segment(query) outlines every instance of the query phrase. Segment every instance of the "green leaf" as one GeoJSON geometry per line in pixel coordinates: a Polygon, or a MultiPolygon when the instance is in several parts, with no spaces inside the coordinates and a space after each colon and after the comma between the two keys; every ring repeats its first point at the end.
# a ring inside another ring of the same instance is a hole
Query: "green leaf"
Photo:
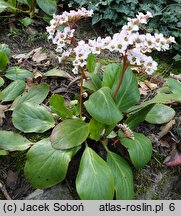
{"type": "Polygon", "coordinates": [[[34,144],[28,152],[27,155],[27,159],[24,170],[26,178],[30,181],[33,187],[38,188],[47,188],[52,186],[60,182],[65,178],[67,171],[68,166],[71,159],[76,152],[77,151],[74,147],[74,149],[66,150],[57,150],[52,147],[51,143],[48,138],[40,141],[34,144]]]}
{"type": "MultiPolygon", "coordinates": [[[[152,154],[152,144],[150,140],[151,139],[149,139],[143,135],[144,134],[133,132],[135,138],[134,140],[129,138],[120,138],[120,141],[123,146],[127,148],[130,156],[130,158],[133,164],[137,169],[140,168],[141,168],[149,162],[151,158],[152,154]]],[[[119,136],[121,137],[122,135],[123,134],[119,132],[119,136]]]]}
{"type": "Polygon", "coordinates": [[[133,178],[133,174],[131,169],[129,165],[122,157],[117,154],[110,151],[108,151],[107,159],[107,163],[111,170],[114,178],[114,182],[116,194],[116,199],[121,200],[129,200],[134,198],[134,191],[133,178]]]}
{"type": "Polygon", "coordinates": [[[54,68],[50,70],[43,74],[46,76],[55,76],[65,78],[71,78],[71,75],[67,72],[66,71],[55,68],[54,68]]]}
{"type": "Polygon", "coordinates": [[[84,102],[85,107],[89,114],[97,121],[101,123],[109,125],[114,124],[115,124],[120,121],[123,117],[121,113],[118,109],[115,103],[112,98],[111,91],[110,89],[106,87],[102,87],[102,88],[92,94],[86,102],[84,102]]]}
{"type": "Polygon", "coordinates": [[[21,23],[26,27],[27,27],[32,24],[32,19],[28,17],[24,17],[26,18],[21,19],[21,23]]]}
{"type": "Polygon", "coordinates": [[[86,147],[81,159],[79,168],[76,180],[76,188],[79,195],[81,199],[88,200],[108,200],[113,199],[114,193],[114,180],[111,172],[110,169],[105,161],[89,147],[86,147]]]}
{"type": "Polygon", "coordinates": [[[174,93],[180,93],[181,95],[181,83],[177,81],[176,80],[171,78],[167,78],[167,82],[166,80],[168,87],[169,85],[170,90],[174,93]]]}
{"type": "Polygon", "coordinates": [[[23,151],[27,149],[31,146],[32,143],[29,140],[22,136],[13,132],[9,131],[0,131],[0,149],[11,151],[23,151]]]}
{"type": "Polygon", "coordinates": [[[96,65],[96,58],[94,54],[90,53],[88,56],[87,60],[86,58],[87,63],[86,67],[89,73],[93,73],[96,65]]]}
{"type": "Polygon", "coordinates": [[[150,123],[153,124],[163,124],[169,122],[175,115],[175,111],[171,107],[161,104],[155,104],[147,114],[145,120],[150,123]]]}
{"type": "Polygon", "coordinates": [[[47,96],[49,92],[49,86],[47,84],[43,83],[41,84],[32,86],[29,90],[30,91],[26,92],[17,98],[16,99],[13,103],[11,107],[11,109],[13,109],[24,102],[28,102],[32,104],[37,105],[41,104],[45,99],[47,96]]]}
{"type": "Polygon", "coordinates": [[[179,61],[181,61],[181,55],[180,54],[176,54],[173,58],[176,62],[179,61]]]}
{"type": "Polygon", "coordinates": [[[49,100],[49,102],[52,112],[53,112],[60,116],[62,120],[64,120],[68,118],[72,118],[73,114],[71,110],[70,110],[65,106],[65,102],[63,97],[61,95],[55,94],[51,96],[49,100]]]}
{"type": "Polygon", "coordinates": [[[35,75],[31,72],[27,70],[19,68],[20,67],[13,67],[9,68],[7,71],[6,69],[5,77],[6,77],[11,80],[24,80],[26,78],[33,78],[34,76],[35,75]]]}
{"type": "Polygon", "coordinates": [[[4,70],[6,67],[9,61],[9,60],[6,54],[2,51],[0,51],[0,70],[4,70]]]}
{"type": "MultiPolygon", "coordinates": [[[[117,106],[122,113],[139,101],[140,97],[137,80],[130,68],[128,68],[125,74],[120,88],[115,99],[114,99],[117,106]]],[[[102,86],[105,86],[110,88],[111,90],[112,88],[112,94],[114,93],[118,84],[122,69],[122,65],[118,64],[109,64],[106,68],[104,73],[103,75],[103,79],[102,86]]]]}
{"type": "Polygon", "coordinates": [[[6,44],[0,44],[0,51],[2,51],[9,59],[11,51],[8,45],[6,44]]]}
{"type": "Polygon", "coordinates": [[[83,85],[84,87],[89,89],[93,91],[96,91],[100,89],[102,85],[101,84],[101,80],[98,74],[97,74],[91,73],[93,74],[89,74],[89,76],[88,80],[84,80],[83,85]]]}
{"type": "Polygon", "coordinates": [[[60,123],[53,129],[50,140],[51,140],[52,146],[56,149],[69,149],[82,144],[87,138],[89,134],[89,129],[88,124],[83,121],[84,120],[76,119],[67,119],[60,123]]]}
{"type": "Polygon", "coordinates": [[[12,117],[13,125],[18,129],[26,133],[36,132],[37,133],[42,133],[48,130],[53,127],[54,127],[55,123],[54,119],[50,112],[45,108],[41,106],[32,104],[27,102],[25,102],[21,104],[13,111],[12,117]]]}
{"type": "Polygon", "coordinates": [[[26,86],[26,83],[22,80],[18,80],[14,81],[7,86],[2,92],[3,96],[4,97],[0,98],[4,102],[12,101],[21,94],[24,90],[26,86]]]}
{"type": "Polygon", "coordinates": [[[172,78],[168,78],[167,80],[167,84],[168,86],[163,87],[158,90],[158,94],[152,99],[148,101],[144,102],[139,105],[131,107],[128,111],[133,113],[138,111],[147,106],[151,104],[158,103],[166,104],[168,103],[177,102],[181,102],[181,84],[173,79],[172,78]]]}
{"type": "Polygon", "coordinates": [[[33,1],[27,0],[17,0],[19,3],[26,4],[26,5],[31,6],[31,2],[33,1]]]}
{"type": "Polygon", "coordinates": [[[117,64],[113,63],[115,64],[108,64],[105,69],[103,76],[102,86],[105,86],[110,88],[111,89],[113,88],[115,81],[115,80],[119,78],[122,68],[122,65],[121,64],[117,64]]]}
{"type": "Polygon", "coordinates": [[[142,103],[139,105],[134,106],[129,109],[128,112],[129,113],[133,113],[137,112],[147,106],[151,104],[160,103],[160,104],[164,104],[176,102],[181,102],[181,94],[177,92],[173,93],[159,93],[152,99],[148,101],[146,101],[142,103]]]}
{"type": "Polygon", "coordinates": [[[96,120],[92,118],[89,123],[89,126],[90,138],[97,141],[99,140],[102,132],[104,128],[104,124],[101,123],[96,121],[96,120]]]}
{"type": "Polygon", "coordinates": [[[1,76],[0,79],[0,87],[4,85],[4,80],[1,76]]]}
{"type": "Polygon", "coordinates": [[[4,150],[0,150],[0,156],[4,156],[8,155],[8,151],[4,150]]]}
{"type": "Polygon", "coordinates": [[[0,13],[4,12],[5,10],[11,8],[9,9],[16,10],[16,8],[12,5],[10,3],[3,1],[5,0],[0,0],[0,13]]]}
{"type": "Polygon", "coordinates": [[[46,13],[49,15],[52,15],[56,13],[57,7],[56,0],[47,0],[41,1],[43,0],[37,0],[37,3],[40,8],[46,13]]]}
{"type": "Polygon", "coordinates": [[[154,105],[155,104],[150,104],[152,105],[149,105],[139,111],[134,114],[130,115],[126,120],[125,122],[128,126],[129,128],[133,130],[137,127],[139,123],[143,122],[145,120],[146,116],[150,110],[154,105]]]}

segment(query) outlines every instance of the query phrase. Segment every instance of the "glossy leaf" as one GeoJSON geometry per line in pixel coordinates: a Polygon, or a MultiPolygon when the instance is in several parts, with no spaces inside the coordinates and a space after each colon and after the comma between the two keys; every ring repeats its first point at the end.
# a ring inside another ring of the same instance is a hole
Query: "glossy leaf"
{"type": "Polygon", "coordinates": [[[6,77],[11,80],[24,80],[26,78],[33,78],[34,76],[35,75],[31,72],[27,70],[19,68],[20,67],[13,67],[9,68],[7,71],[6,69],[5,77],[6,77]]]}
{"type": "Polygon", "coordinates": [[[13,112],[12,117],[13,125],[18,129],[26,133],[36,132],[37,133],[42,133],[48,130],[53,127],[54,127],[55,123],[54,119],[50,112],[45,108],[43,106],[35,105],[27,102],[19,105],[13,112]]]}
{"type": "Polygon", "coordinates": [[[114,178],[114,185],[116,193],[116,199],[120,200],[129,200],[134,198],[134,191],[133,178],[133,174],[131,169],[129,165],[122,157],[117,154],[110,151],[109,150],[107,157],[107,163],[110,168],[114,178]]]}
{"type": "Polygon", "coordinates": [[[91,119],[89,123],[89,126],[90,138],[97,141],[99,140],[102,132],[104,128],[104,124],[101,123],[96,121],[95,119],[91,119]]]}
{"type": "Polygon", "coordinates": [[[16,98],[23,92],[26,86],[26,83],[22,80],[17,80],[15,81],[14,81],[7,86],[2,92],[2,96],[3,95],[1,99],[2,99],[3,102],[13,101],[16,98]]]}
{"type": "Polygon", "coordinates": [[[150,110],[147,114],[145,120],[150,123],[153,124],[163,124],[169,122],[175,115],[175,111],[171,107],[161,104],[155,104],[150,110]]]}
{"type": "Polygon", "coordinates": [[[11,151],[23,151],[27,149],[31,146],[32,143],[29,140],[22,136],[13,132],[9,131],[2,131],[4,130],[0,131],[0,149],[11,151]]]}
{"type": "Polygon", "coordinates": [[[52,146],[56,149],[69,149],[77,146],[83,143],[87,138],[89,134],[89,129],[88,124],[83,121],[84,120],[76,119],[67,119],[57,125],[53,130],[51,136],[51,140],[52,146]]]}
{"type": "MultiPolygon", "coordinates": [[[[122,113],[139,101],[140,97],[138,87],[137,80],[130,68],[128,68],[125,74],[120,88],[115,99],[114,99],[117,106],[122,113]]],[[[103,79],[102,86],[105,86],[110,88],[111,90],[112,88],[112,96],[115,91],[118,84],[120,75],[121,75],[122,67],[120,64],[109,64],[106,68],[104,73],[103,75],[103,79]]]]}
{"type": "Polygon", "coordinates": [[[57,150],[52,147],[51,143],[48,138],[46,138],[34,144],[28,152],[27,155],[27,159],[24,170],[26,178],[30,181],[33,187],[38,188],[47,188],[52,186],[60,182],[65,178],[67,171],[68,166],[71,159],[75,153],[76,153],[77,149],[64,150],[57,150]]]}
{"type": "Polygon", "coordinates": [[[9,60],[6,54],[2,51],[0,51],[0,70],[4,70],[6,67],[9,61],[9,60]]]}
{"type": "MultiPolygon", "coordinates": [[[[134,140],[129,138],[120,138],[120,139],[121,144],[128,149],[129,155],[131,160],[133,164],[137,169],[140,168],[141,168],[149,162],[151,158],[152,154],[152,144],[150,140],[150,139],[143,135],[144,134],[134,132],[134,135],[135,139],[134,140]]],[[[122,132],[121,135],[119,132],[119,136],[121,137],[122,136],[122,132]]]]}
{"type": "Polygon", "coordinates": [[[85,107],[89,114],[97,121],[108,125],[115,124],[121,120],[123,116],[122,115],[112,98],[111,91],[110,89],[106,87],[102,87],[102,88],[92,94],[86,102],[84,102],[85,107]]]}
{"type": "Polygon", "coordinates": [[[29,91],[24,93],[23,95],[18,97],[13,103],[11,107],[11,109],[13,109],[17,106],[23,103],[24,102],[28,102],[35,105],[38,105],[44,101],[47,96],[49,92],[49,86],[47,84],[43,83],[41,84],[32,86],[29,90],[29,91]]]}
{"type": "Polygon", "coordinates": [[[86,147],[81,159],[79,168],[76,180],[76,188],[79,195],[81,199],[88,200],[108,200],[113,199],[114,191],[114,180],[111,172],[110,169],[105,161],[95,152],[90,148],[86,147]]]}
{"type": "Polygon", "coordinates": [[[43,11],[49,15],[51,15],[55,14],[57,9],[57,5],[56,0],[43,0],[45,1],[40,0],[36,0],[36,1],[38,5],[43,11]]]}
{"type": "Polygon", "coordinates": [[[60,116],[62,120],[64,120],[68,118],[71,118],[73,115],[72,111],[68,109],[65,105],[64,99],[61,95],[55,94],[51,96],[49,100],[49,102],[52,112],[53,112],[60,116]]]}

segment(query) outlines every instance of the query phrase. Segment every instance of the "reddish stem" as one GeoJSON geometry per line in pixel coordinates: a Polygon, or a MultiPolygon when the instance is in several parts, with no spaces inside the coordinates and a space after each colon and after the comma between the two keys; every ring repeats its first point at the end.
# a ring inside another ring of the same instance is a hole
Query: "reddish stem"
{"type": "Polygon", "coordinates": [[[127,60],[127,56],[125,55],[123,58],[123,66],[121,74],[119,80],[119,82],[113,95],[113,100],[115,98],[119,90],[123,80],[124,76],[124,75],[129,64],[127,60]]]}

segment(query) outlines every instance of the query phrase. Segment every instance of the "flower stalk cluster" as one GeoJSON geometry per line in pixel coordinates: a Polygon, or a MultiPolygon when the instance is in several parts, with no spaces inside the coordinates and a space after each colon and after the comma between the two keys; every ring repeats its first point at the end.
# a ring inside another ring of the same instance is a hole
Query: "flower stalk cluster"
{"type": "Polygon", "coordinates": [[[157,69],[157,63],[150,57],[145,54],[150,53],[154,50],[160,51],[164,51],[169,49],[171,43],[175,43],[174,37],[165,38],[163,34],[159,34],[155,33],[154,35],[149,34],[139,34],[139,26],[142,24],[147,24],[148,19],[152,17],[152,14],[148,11],[147,14],[139,13],[134,19],[128,18],[128,23],[124,26],[120,32],[115,34],[111,37],[110,36],[103,38],[99,37],[93,40],[89,40],[86,42],[82,40],[76,43],[74,36],[75,29],[73,28],[78,20],[92,16],[93,11],[89,11],[84,8],[82,8],[77,11],[64,12],[62,15],[54,15],[54,16],[50,23],[51,24],[47,29],[49,35],[49,39],[52,39],[53,44],[57,45],[56,51],[60,53],[59,60],[60,62],[71,56],[74,57],[73,65],[74,67],[72,73],[77,74],[80,68],[84,68],[87,63],[86,60],[89,54],[92,53],[98,56],[102,51],[107,50],[111,52],[116,52],[122,57],[126,56],[126,58],[130,65],[136,65],[144,67],[146,73],[150,75],[157,69]]]}

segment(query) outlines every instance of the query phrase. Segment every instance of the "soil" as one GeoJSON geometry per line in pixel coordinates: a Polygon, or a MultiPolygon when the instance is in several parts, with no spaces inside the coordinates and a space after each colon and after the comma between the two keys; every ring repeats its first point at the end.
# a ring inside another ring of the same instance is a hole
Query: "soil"
{"type": "MultiPolygon", "coordinates": [[[[172,148],[175,144],[175,140],[177,140],[176,148],[180,148],[181,142],[181,134],[176,126],[180,127],[181,125],[180,120],[181,112],[178,106],[175,106],[177,122],[175,128],[172,128],[170,132],[164,136],[162,141],[165,145],[156,142],[156,136],[160,130],[160,126],[152,125],[143,122],[137,129],[138,132],[141,132],[150,137],[153,141],[154,150],[152,159],[146,167],[141,171],[134,170],[135,176],[135,185],[136,195],[138,199],[181,199],[181,188],[180,184],[181,180],[181,171],[179,166],[171,168],[164,166],[163,162],[172,150],[172,148]],[[158,192],[158,187],[155,186],[153,191],[152,183],[158,182],[157,180],[160,175],[164,176],[165,179],[171,179],[175,177],[171,187],[169,187],[165,197],[158,192]],[[147,196],[144,194],[152,194],[152,196],[147,196]]],[[[41,46],[47,53],[48,57],[45,62],[36,63],[29,59],[23,62],[20,62],[12,57],[9,64],[11,66],[19,65],[24,68],[34,72],[43,73],[55,67],[59,67],[55,55],[54,48],[47,40],[47,36],[45,32],[45,23],[38,21],[27,28],[22,28],[22,26],[16,25],[10,30],[7,25],[1,25],[0,34],[0,43],[4,43],[8,44],[11,50],[11,55],[14,56],[21,54],[27,53],[41,46]]],[[[22,153],[14,152],[6,156],[0,156],[0,183],[3,184],[3,188],[2,193],[0,190],[0,199],[22,199],[35,190],[25,178],[23,173],[23,169],[26,158],[26,152],[22,153]]],[[[68,100],[73,99],[75,92],[79,92],[79,87],[75,77],[71,74],[71,65],[67,64],[62,64],[61,69],[66,70],[72,77],[73,83],[70,88],[66,88],[70,84],[70,80],[63,78],[42,78],[41,76],[36,78],[35,82],[39,83],[42,82],[47,82],[50,86],[50,93],[61,93],[68,100]]],[[[76,155],[70,164],[65,182],[64,182],[70,190],[74,197],[78,197],[75,191],[75,179],[80,160],[80,155],[76,155]]],[[[88,21],[81,23],[80,32],[78,36],[82,38],[94,38],[98,35],[103,35],[104,33],[98,28],[93,28],[88,21]]],[[[10,130],[18,132],[14,127],[11,121],[11,113],[7,112],[2,126],[0,126],[0,130],[10,130]]],[[[23,134],[29,139],[35,140],[37,141],[42,139],[42,137],[48,137],[51,131],[49,131],[43,135],[35,134],[23,134]]],[[[104,156],[102,149],[97,149],[98,152],[104,156]]],[[[153,90],[147,97],[154,95],[153,90]]],[[[8,84],[8,80],[6,80],[6,85],[8,84]]]]}

